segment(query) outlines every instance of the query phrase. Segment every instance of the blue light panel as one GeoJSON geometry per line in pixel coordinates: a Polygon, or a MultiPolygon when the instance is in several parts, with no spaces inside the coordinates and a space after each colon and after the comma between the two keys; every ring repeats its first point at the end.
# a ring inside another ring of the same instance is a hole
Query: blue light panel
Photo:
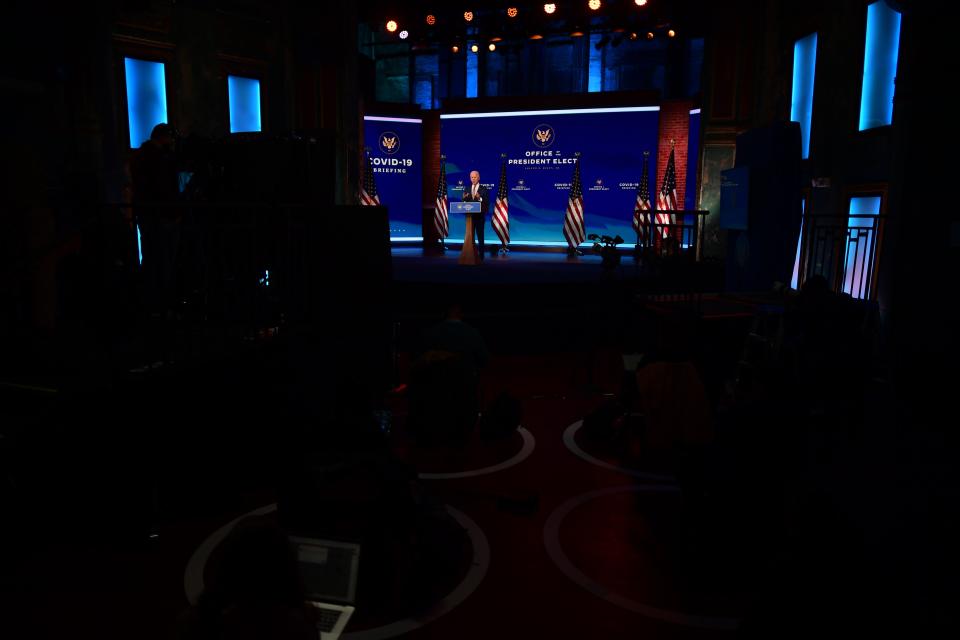
{"type": "Polygon", "coordinates": [[[875,216],[880,214],[881,200],[881,196],[869,196],[865,197],[851,197],[849,212],[850,216],[875,216]]]}
{"type": "Polygon", "coordinates": [[[596,45],[600,40],[602,35],[598,33],[590,34],[589,53],[588,82],[588,92],[602,92],[602,76],[603,72],[602,65],[602,59],[603,51],[597,49],[596,45]]]}
{"type": "Polygon", "coordinates": [[[860,113],[859,130],[867,129],[891,124],[893,111],[893,99],[898,58],[901,16],[880,0],[868,6],[863,82],[860,113]]]}
{"type": "Polygon", "coordinates": [[[466,98],[476,98],[478,94],[478,54],[471,51],[471,46],[477,43],[472,42],[468,42],[466,53],[466,70],[467,74],[466,81],[466,98]]]}
{"type": "Polygon", "coordinates": [[[230,133],[247,132],[261,132],[260,82],[258,79],[233,76],[228,76],[228,94],[230,117],[230,133]]]}
{"type": "Polygon", "coordinates": [[[415,102],[423,109],[429,109],[433,108],[433,82],[429,79],[416,80],[415,89],[415,102]]]}
{"type": "Polygon", "coordinates": [[[141,144],[149,139],[151,131],[155,125],[167,122],[164,63],[126,58],[124,60],[130,142],[130,148],[139,148],[141,144]]]}
{"type": "Polygon", "coordinates": [[[791,111],[791,120],[800,123],[802,140],[802,158],[807,159],[809,155],[810,132],[812,116],[817,44],[817,34],[815,33],[796,41],[794,52],[794,66],[791,111]]]}

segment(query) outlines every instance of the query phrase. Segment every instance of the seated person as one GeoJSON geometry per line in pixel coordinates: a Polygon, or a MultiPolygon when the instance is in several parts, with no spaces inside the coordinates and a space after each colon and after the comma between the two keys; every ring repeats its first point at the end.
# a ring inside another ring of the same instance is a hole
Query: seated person
{"type": "Polygon", "coordinates": [[[305,604],[305,596],[296,560],[285,533],[268,521],[256,518],[239,522],[223,542],[220,555],[210,571],[210,579],[197,605],[186,611],[178,621],[176,637],[185,640],[275,638],[285,640],[317,640],[316,623],[312,609],[305,604]]]}
{"type": "Polygon", "coordinates": [[[410,428],[422,444],[449,444],[466,442],[477,420],[478,408],[479,374],[490,358],[485,343],[477,330],[463,321],[463,313],[460,305],[452,304],[446,310],[444,320],[425,331],[411,369],[409,391],[410,413],[410,428]]]}

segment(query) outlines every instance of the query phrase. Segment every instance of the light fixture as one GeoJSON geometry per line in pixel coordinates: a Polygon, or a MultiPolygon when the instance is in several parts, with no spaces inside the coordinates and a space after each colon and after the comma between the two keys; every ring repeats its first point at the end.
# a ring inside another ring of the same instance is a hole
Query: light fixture
{"type": "Polygon", "coordinates": [[[428,14],[426,17],[426,23],[431,26],[435,25],[436,21],[436,17],[432,14],[428,14]]]}
{"type": "Polygon", "coordinates": [[[459,48],[457,45],[453,45],[451,48],[452,53],[456,54],[457,53],[459,52],[459,48]]]}
{"type": "Polygon", "coordinates": [[[531,40],[542,40],[543,36],[540,34],[533,34],[529,36],[530,41],[531,40]]]}
{"type": "Polygon", "coordinates": [[[507,9],[507,13],[508,17],[513,18],[515,18],[518,14],[518,9],[515,7],[508,7],[507,9]]]}
{"type": "Polygon", "coordinates": [[[648,32],[646,35],[647,39],[650,40],[654,39],[654,35],[653,32],[648,32]]]}
{"type": "Polygon", "coordinates": [[[409,35],[408,31],[406,30],[401,30],[399,34],[399,38],[403,40],[407,39],[409,35]]]}
{"type": "Polygon", "coordinates": [[[463,15],[465,21],[470,22],[474,19],[474,15],[472,11],[465,11],[463,15]]]}
{"type": "Polygon", "coordinates": [[[628,37],[632,41],[634,41],[638,39],[638,34],[635,32],[631,32],[628,37]]]}
{"type": "Polygon", "coordinates": [[[398,23],[394,20],[390,20],[386,23],[386,27],[387,31],[391,33],[395,32],[398,28],[398,23]]]}
{"type": "Polygon", "coordinates": [[[596,11],[600,9],[601,5],[601,0],[589,0],[588,5],[588,6],[591,10],[596,11]]]}
{"type": "Polygon", "coordinates": [[[475,44],[471,46],[471,50],[473,53],[477,53],[479,49],[478,45],[475,44]]]}
{"type": "Polygon", "coordinates": [[[675,37],[676,36],[676,32],[672,29],[670,29],[667,33],[667,35],[671,38],[675,37]]]}
{"type": "Polygon", "coordinates": [[[492,41],[488,46],[489,51],[493,52],[494,51],[496,50],[496,46],[492,41]]]}
{"type": "Polygon", "coordinates": [[[584,32],[579,30],[580,29],[575,28],[570,34],[571,37],[582,37],[584,34],[584,32]]]}
{"type": "Polygon", "coordinates": [[[556,10],[556,5],[553,3],[548,3],[543,5],[543,8],[546,14],[553,14],[556,10]]]}
{"type": "Polygon", "coordinates": [[[502,40],[502,37],[497,36],[490,38],[490,42],[494,42],[494,43],[503,41],[502,40]]]}
{"type": "Polygon", "coordinates": [[[636,5],[641,7],[646,5],[647,4],[647,0],[634,0],[634,1],[636,5]]]}

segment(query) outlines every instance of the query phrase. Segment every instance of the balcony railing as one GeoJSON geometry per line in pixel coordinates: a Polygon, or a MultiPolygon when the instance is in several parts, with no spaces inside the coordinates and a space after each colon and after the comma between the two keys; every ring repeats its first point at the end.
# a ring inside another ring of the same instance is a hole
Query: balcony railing
{"type": "Polygon", "coordinates": [[[635,243],[640,249],[658,256],[686,255],[697,261],[702,260],[702,236],[705,218],[710,211],[698,210],[678,210],[666,212],[650,211],[646,213],[652,220],[651,224],[644,225],[642,233],[638,236],[627,237],[625,244],[635,243]],[[676,222],[665,223],[657,220],[657,213],[668,215],[676,222]],[[693,217],[692,222],[684,222],[689,217],[693,217]]]}
{"type": "Polygon", "coordinates": [[[799,287],[811,277],[819,275],[825,278],[833,291],[847,293],[856,298],[875,301],[877,293],[877,271],[885,221],[885,216],[871,215],[854,216],[808,216],[804,221],[799,268],[800,278],[799,287]]]}

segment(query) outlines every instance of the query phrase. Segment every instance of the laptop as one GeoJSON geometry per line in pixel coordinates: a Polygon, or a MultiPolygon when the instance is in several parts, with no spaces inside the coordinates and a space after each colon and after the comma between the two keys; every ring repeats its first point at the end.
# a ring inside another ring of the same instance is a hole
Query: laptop
{"type": "Polygon", "coordinates": [[[317,626],[321,640],[337,640],[344,630],[355,609],[355,604],[360,549],[359,545],[346,542],[300,537],[289,537],[295,550],[301,575],[309,604],[317,609],[318,621],[317,626]]]}

